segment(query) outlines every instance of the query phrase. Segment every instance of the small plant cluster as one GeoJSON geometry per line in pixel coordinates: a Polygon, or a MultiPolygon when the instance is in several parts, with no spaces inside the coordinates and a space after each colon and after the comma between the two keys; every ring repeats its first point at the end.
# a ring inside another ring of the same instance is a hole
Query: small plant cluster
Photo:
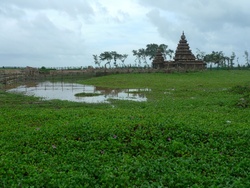
{"type": "Polygon", "coordinates": [[[90,97],[102,95],[101,93],[87,93],[84,92],[80,93],[76,93],[75,96],[78,97],[90,97]]]}
{"type": "Polygon", "coordinates": [[[246,108],[250,106],[250,85],[240,86],[242,85],[236,85],[238,86],[234,86],[231,90],[233,92],[241,95],[240,99],[237,101],[236,106],[240,107],[241,108],[246,108]]]}
{"type": "Polygon", "coordinates": [[[77,82],[99,86],[119,88],[151,88],[146,94],[148,102],[140,102],[116,100],[110,100],[110,103],[90,104],[55,100],[49,101],[43,101],[38,98],[0,91],[0,105],[1,109],[0,120],[0,187],[181,187],[250,187],[249,175],[250,171],[250,123],[249,118],[250,108],[239,108],[232,105],[241,95],[245,95],[248,91],[240,94],[232,91],[249,89],[238,88],[249,80],[249,71],[209,71],[184,74],[177,73],[171,74],[156,73],[148,74],[120,74],[81,80],[77,82]]]}

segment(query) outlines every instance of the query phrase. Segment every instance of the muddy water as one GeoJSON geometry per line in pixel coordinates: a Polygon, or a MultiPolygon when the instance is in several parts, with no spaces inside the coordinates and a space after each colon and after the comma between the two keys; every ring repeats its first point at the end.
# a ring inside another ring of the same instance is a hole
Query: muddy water
{"type": "Polygon", "coordinates": [[[45,82],[35,83],[24,85],[18,86],[18,87],[7,90],[9,92],[15,92],[22,93],[26,95],[32,95],[37,97],[41,97],[44,100],[50,100],[55,99],[72,101],[76,102],[97,103],[108,103],[108,99],[130,100],[142,102],[147,100],[146,96],[142,93],[139,92],[144,91],[149,91],[149,89],[113,89],[97,87],[90,85],[84,85],[75,83],[55,82],[51,82],[47,81],[45,82]],[[98,96],[77,97],[74,95],[78,93],[99,94],[98,96]]]}

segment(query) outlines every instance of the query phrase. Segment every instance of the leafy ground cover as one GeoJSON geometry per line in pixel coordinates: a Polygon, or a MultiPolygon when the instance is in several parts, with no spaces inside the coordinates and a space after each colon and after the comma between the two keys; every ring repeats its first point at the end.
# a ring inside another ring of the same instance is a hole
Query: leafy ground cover
{"type": "Polygon", "coordinates": [[[148,99],[148,102],[139,102],[116,100],[111,100],[109,104],[90,104],[69,102],[56,100],[48,101],[42,101],[37,98],[3,92],[0,92],[0,148],[0,187],[146,187],[250,187],[250,144],[250,122],[249,93],[250,71],[212,71],[181,74],[164,74],[160,73],[148,74],[120,74],[77,81],[81,83],[113,88],[150,88],[144,91],[148,99]],[[245,105],[239,105],[243,100],[245,105]]]}
{"type": "Polygon", "coordinates": [[[85,97],[98,96],[102,94],[98,93],[87,93],[83,92],[81,93],[76,93],[75,96],[80,97],[85,97]]]}

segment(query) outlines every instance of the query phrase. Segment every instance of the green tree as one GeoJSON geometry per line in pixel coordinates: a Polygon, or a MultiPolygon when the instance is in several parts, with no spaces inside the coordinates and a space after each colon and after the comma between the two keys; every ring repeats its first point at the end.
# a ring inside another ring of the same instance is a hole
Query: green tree
{"type": "Polygon", "coordinates": [[[95,65],[98,65],[100,68],[100,63],[101,63],[98,57],[98,55],[93,55],[95,65]]]}
{"type": "Polygon", "coordinates": [[[127,54],[120,54],[115,51],[112,51],[111,54],[114,61],[114,66],[118,67],[117,60],[120,60],[124,66],[124,62],[128,56],[127,54]]]}
{"type": "Polygon", "coordinates": [[[124,54],[119,56],[119,60],[122,62],[123,66],[125,66],[124,62],[128,56],[128,54],[124,54]]]}
{"type": "Polygon", "coordinates": [[[205,55],[204,57],[204,61],[207,63],[214,64],[218,66],[218,67],[222,67],[225,66],[225,60],[224,53],[221,51],[217,52],[213,51],[211,52],[213,53],[205,55]]]}
{"type": "Polygon", "coordinates": [[[115,51],[111,51],[110,53],[112,57],[112,58],[114,61],[114,66],[117,67],[118,66],[117,63],[117,59],[119,59],[121,55],[119,54],[115,51]]]}
{"type": "Polygon", "coordinates": [[[99,55],[100,60],[102,61],[106,61],[105,66],[106,69],[106,66],[108,63],[111,68],[111,64],[110,64],[113,58],[111,52],[106,51],[102,53],[99,55]]]}
{"type": "Polygon", "coordinates": [[[132,50],[133,56],[135,56],[136,57],[135,62],[138,63],[139,67],[141,63],[141,62],[143,58],[144,55],[145,57],[145,54],[141,54],[145,52],[145,50],[144,49],[140,49],[138,50],[132,50]]]}
{"type": "MultiPolygon", "coordinates": [[[[145,49],[146,56],[150,57],[149,58],[149,60],[155,59],[154,58],[155,56],[159,47],[159,46],[160,45],[156,44],[152,43],[154,44],[147,44],[146,47],[146,51],[145,49]]],[[[161,50],[163,51],[164,46],[162,46],[161,50]]]]}
{"type": "Polygon", "coordinates": [[[232,68],[234,65],[234,61],[236,57],[235,51],[234,53],[233,51],[230,57],[230,62],[229,66],[232,68]]]}
{"type": "Polygon", "coordinates": [[[245,62],[245,66],[249,67],[250,66],[249,61],[249,56],[248,51],[246,51],[244,52],[245,62]]]}
{"type": "Polygon", "coordinates": [[[93,55],[94,61],[95,64],[99,66],[100,66],[101,62],[104,61],[105,61],[105,69],[108,63],[111,68],[111,63],[113,59],[114,62],[114,66],[117,67],[118,67],[117,59],[118,60],[120,60],[124,66],[124,63],[125,59],[129,56],[126,54],[120,54],[115,51],[110,51],[112,52],[106,51],[102,53],[98,56],[99,55],[93,55]]]}
{"type": "Polygon", "coordinates": [[[165,58],[166,60],[168,55],[171,60],[174,52],[174,51],[170,49],[168,49],[168,45],[163,44],[157,45],[159,44],[150,44],[146,45],[146,56],[150,57],[149,58],[149,60],[155,59],[154,58],[157,53],[158,49],[160,49],[162,54],[164,58],[164,60],[165,58]]]}
{"type": "Polygon", "coordinates": [[[147,54],[145,49],[143,48],[142,48],[138,50],[138,52],[140,55],[143,62],[144,63],[147,65],[148,65],[147,62],[147,54]]]}
{"type": "Polygon", "coordinates": [[[171,60],[172,58],[172,53],[173,55],[174,51],[170,49],[168,49],[168,45],[162,44],[161,43],[158,47],[161,51],[164,58],[164,59],[168,59],[167,58],[168,55],[171,60]]]}
{"type": "Polygon", "coordinates": [[[169,49],[167,51],[167,55],[168,55],[170,60],[172,60],[174,52],[173,50],[169,49]]]}
{"type": "Polygon", "coordinates": [[[168,46],[164,44],[160,44],[160,45],[153,43],[152,44],[148,44],[146,45],[146,49],[142,48],[141,48],[137,50],[132,50],[134,56],[136,57],[135,62],[137,62],[139,66],[142,62],[145,63],[148,67],[147,58],[150,60],[154,59],[155,55],[156,56],[158,49],[160,49],[162,54],[165,60],[166,58],[167,60],[167,56],[171,59],[172,59],[174,51],[170,49],[168,49],[168,46]]]}
{"type": "Polygon", "coordinates": [[[204,61],[205,56],[206,56],[205,52],[201,51],[197,48],[196,54],[197,52],[196,58],[199,60],[204,61]]]}
{"type": "Polygon", "coordinates": [[[224,68],[226,65],[226,61],[227,63],[227,67],[230,68],[230,59],[231,61],[230,57],[226,56],[225,55],[223,61],[224,59],[224,68]]]}

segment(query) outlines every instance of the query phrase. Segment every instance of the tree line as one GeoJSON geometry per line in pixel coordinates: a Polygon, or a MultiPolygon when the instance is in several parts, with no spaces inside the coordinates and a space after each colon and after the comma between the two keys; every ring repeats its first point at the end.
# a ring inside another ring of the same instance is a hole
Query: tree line
{"type": "MultiPolygon", "coordinates": [[[[164,44],[160,44],[160,45],[153,43],[151,44],[147,44],[145,48],[140,48],[136,50],[132,50],[132,53],[135,58],[134,60],[135,64],[135,66],[142,67],[140,66],[149,67],[151,66],[150,64],[156,55],[158,50],[160,50],[165,60],[173,60],[174,50],[168,48],[168,45],[164,44]]],[[[226,67],[231,68],[235,66],[236,65],[235,60],[236,60],[238,65],[239,67],[238,56],[236,59],[236,55],[234,51],[230,56],[226,56],[222,51],[212,51],[211,53],[207,54],[201,50],[197,49],[196,55],[196,59],[204,61],[207,65],[211,67],[215,66],[220,67],[226,67]]],[[[121,54],[115,51],[105,51],[98,55],[93,55],[94,63],[96,65],[99,67],[104,64],[104,66],[106,69],[108,64],[109,68],[113,66],[116,67],[126,67],[125,60],[127,59],[128,55],[129,54],[121,54]]],[[[245,51],[244,54],[245,64],[243,65],[250,68],[250,64],[248,51],[245,51]]]]}
{"type": "MultiPolygon", "coordinates": [[[[231,56],[227,56],[221,51],[213,51],[209,54],[205,54],[207,53],[201,51],[198,49],[197,48],[197,53],[196,57],[198,60],[202,60],[207,63],[207,64],[211,66],[216,65],[214,66],[225,68],[223,67],[231,68],[235,66],[236,64],[237,63],[238,66],[240,66],[239,61],[239,57],[236,58],[236,56],[235,52],[232,52],[231,56]],[[235,59],[236,61],[236,63],[235,64],[235,59]]],[[[250,64],[248,51],[244,51],[244,55],[245,63],[243,66],[248,67],[250,67],[250,64]]]]}
{"type": "MultiPolygon", "coordinates": [[[[171,60],[172,58],[174,51],[170,49],[168,49],[168,46],[164,44],[159,44],[161,45],[156,44],[152,43],[154,44],[147,44],[145,48],[141,48],[137,50],[132,50],[133,55],[135,58],[136,67],[137,66],[141,67],[143,63],[145,67],[146,66],[149,67],[148,61],[152,61],[152,60],[155,56],[158,50],[160,50],[164,58],[167,59],[168,56],[171,60]]],[[[102,62],[104,62],[104,67],[106,68],[108,64],[110,68],[112,63],[114,67],[122,66],[126,66],[125,63],[124,63],[128,56],[128,54],[121,54],[115,51],[106,51],[104,52],[103,52],[99,55],[93,55],[94,60],[94,64],[100,67],[102,62]]]]}

